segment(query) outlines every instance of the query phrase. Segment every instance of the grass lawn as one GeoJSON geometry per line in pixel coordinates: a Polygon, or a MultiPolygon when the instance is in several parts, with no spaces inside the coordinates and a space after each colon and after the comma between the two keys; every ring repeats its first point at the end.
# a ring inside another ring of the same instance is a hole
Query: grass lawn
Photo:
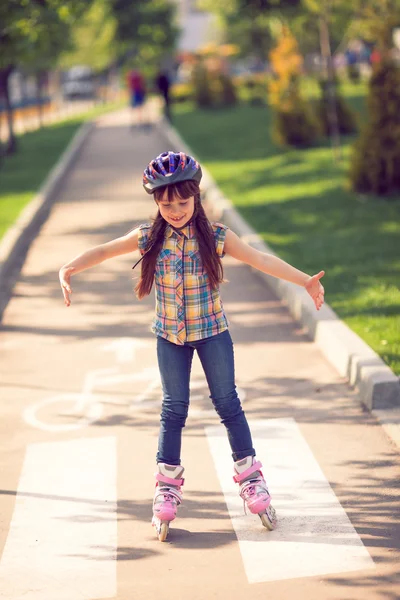
{"type": "Polygon", "coordinates": [[[0,168],[0,240],[8,228],[15,222],[21,211],[35,195],[51,169],[55,164],[79,127],[87,120],[114,109],[118,108],[123,105],[119,103],[99,106],[84,113],[45,127],[41,129],[18,136],[18,151],[13,155],[6,157],[0,168]]]}
{"type": "MultiPolygon", "coordinates": [[[[344,140],[342,149],[343,158],[340,164],[334,164],[330,143],[306,150],[284,150],[275,146],[270,139],[271,113],[267,107],[240,105],[231,109],[201,111],[188,104],[174,107],[174,125],[242,215],[283,259],[311,274],[323,269],[327,272],[323,280],[326,293],[326,300],[344,321],[361,337],[400,375],[400,197],[390,200],[356,195],[347,188],[347,174],[353,139],[344,140]]],[[[362,118],[364,111],[364,95],[361,87],[348,85],[344,90],[348,101],[362,118]]]]}

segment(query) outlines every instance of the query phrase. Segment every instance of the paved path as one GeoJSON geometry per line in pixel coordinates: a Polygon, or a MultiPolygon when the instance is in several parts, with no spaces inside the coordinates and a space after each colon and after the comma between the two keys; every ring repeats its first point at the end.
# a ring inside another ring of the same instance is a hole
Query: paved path
{"type": "Polygon", "coordinates": [[[231,464],[225,436],[212,409],[198,359],[194,361],[191,409],[182,447],[185,476],[184,501],[167,543],[159,544],[150,525],[160,400],[154,338],[149,329],[153,311],[153,297],[139,303],[132,292],[131,267],[137,256],[121,256],[75,278],[72,307],[65,309],[56,273],[61,265],[86,248],[121,235],[154,213],[153,201],[141,189],[141,171],[146,162],[169,145],[158,130],[130,132],[125,111],[102,118],[62,190],[49,219],[31,249],[3,321],[0,336],[1,388],[0,421],[0,597],[9,600],[187,599],[268,599],[348,600],[365,598],[394,600],[399,597],[399,456],[376,419],[355,401],[352,394],[272,294],[247,267],[225,257],[226,276],[229,280],[222,292],[235,344],[237,382],[281,522],[273,533],[263,530],[257,517],[244,514],[231,478],[231,464]]]}

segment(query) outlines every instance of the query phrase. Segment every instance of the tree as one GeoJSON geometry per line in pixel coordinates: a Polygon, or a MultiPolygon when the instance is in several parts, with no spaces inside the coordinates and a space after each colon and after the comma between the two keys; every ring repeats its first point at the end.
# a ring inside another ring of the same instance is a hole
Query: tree
{"type": "Polygon", "coordinates": [[[362,23],[365,29],[365,33],[372,36],[381,55],[381,61],[374,66],[374,70],[369,83],[368,106],[368,118],[355,145],[352,160],[350,176],[352,186],[355,191],[366,193],[375,193],[381,195],[387,195],[400,192],[400,115],[399,111],[400,99],[400,70],[393,54],[393,29],[400,24],[400,0],[381,0],[380,4],[372,1],[369,10],[362,13],[362,23]]]}
{"type": "Polygon", "coordinates": [[[398,65],[389,58],[385,58],[375,69],[370,81],[370,90],[368,100],[368,119],[355,146],[352,160],[350,177],[353,189],[361,193],[374,193],[380,195],[387,195],[400,192],[400,71],[398,65]]]}
{"type": "Polygon", "coordinates": [[[353,10],[353,21],[350,28],[352,33],[364,39],[377,45],[382,52],[387,52],[392,48],[393,44],[392,34],[394,26],[399,26],[400,22],[400,0],[354,0],[352,4],[353,10]]]}
{"type": "Polygon", "coordinates": [[[155,64],[169,51],[173,49],[177,38],[178,30],[174,23],[175,13],[175,7],[169,0],[110,0],[111,9],[116,21],[115,39],[119,61],[121,65],[132,57],[139,65],[148,64],[155,64]]]}
{"type": "Polygon", "coordinates": [[[16,150],[16,141],[13,129],[13,114],[9,96],[8,84],[10,75],[16,67],[42,68],[55,62],[59,54],[68,42],[68,32],[75,19],[79,17],[90,4],[82,0],[72,0],[66,3],[61,0],[11,0],[6,3],[0,3],[0,94],[5,100],[9,133],[6,152],[11,153],[16,150]]]}
{"type": "Polygon", "coordinates": [[[306,0],[302,0],[299,10],[295,11],[290,15],[289,22],[294,35],[298,41],[300,50],[304,54],[320,52],[321,48],[321,30],[320,15],[329,13],[329,36],[333,53],[338,49],[347,41],[347,37],[350,33],[350,27],[354,20],[354,11],[352,11],[352,3],[341,0],[306,0]]]}
{"type": "Polygon", "coordinates": [[[110,4],[109,0],[93,0],[92,4],[83,16],[81,20],[76,24],[72,31],[70,46],[67,50],[62,53],[58,62],[58,66],[63,69],[67,69],[77,65],[87,65],[96,71],[102,71],[106,69],[115,61],[117,54],[115,39],[117,23],[110,4]]]}
{"type": "Polygon", "coordinates": [[[399,25],[398,17],[400,6],[400,0],[354,0],[350,2],[346,0],[302,0],[302,11],[294,18],[300,20],[303,26],[310,27],[312,22],[317,23],[319,18],[323,17],[327,19],[332,45],[334,50],[342,43],[353,38],[359,38],[386,48],[392,46],[391,32],[395,24],[399,25]]]}
{"type": "Polygon", "coordinates": [[[227,41],[239,45],[242,56],[254,55],[264,61],[268,58],[269,52],[273,46],[274,40],[270,30],[271,17],[291,14],[301,4],[301,0],[232,0],[228,2],[224,0],[201,0],[200,5],[206,9],[217,14],[223,24],[227,41]]]}

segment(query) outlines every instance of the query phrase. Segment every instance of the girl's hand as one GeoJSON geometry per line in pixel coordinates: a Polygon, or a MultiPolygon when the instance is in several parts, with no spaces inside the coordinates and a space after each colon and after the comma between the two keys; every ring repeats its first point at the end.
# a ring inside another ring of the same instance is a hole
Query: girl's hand
{"type": "Polygon", "coordinates": [[[71,305],[70,298],[70,294],[72,294],[72,289],[70,283],[71,276],[73,271],[74,271],[74,267],[62,267],[59,272],[59,278],[64,298],[64,302],[67,307],[71,305]]]}
{"type": "Polygon", "coordinates": [[[318,311],[324,303],[324,288],[320,282],[320,280],[325,274],[324,270],[309,278],[306,282],[304,287],[311,297],[312,298],[318,311]]]}

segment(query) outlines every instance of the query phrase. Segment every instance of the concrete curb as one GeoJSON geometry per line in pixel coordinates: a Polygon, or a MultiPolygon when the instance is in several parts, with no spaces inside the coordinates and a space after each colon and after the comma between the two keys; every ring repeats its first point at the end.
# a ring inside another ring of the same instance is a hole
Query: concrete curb
{"type": "MultiPolygon", "coordinates": [[[[316,342],[325,356],[342,377],[346,377],[350,385],[356,388],[360,399],[370,410],[400,407],[400,380],[371,348],[341,320],[326,303],[320,311],[316,311],[307,294],[303,288],[254,270],[275,292],[279,298],[285,301],[292,316],[306,328],[310,337],[316,342]]],[[[276,254],[260,237],[256,232],[240,215],[218,187],[209,172],[203,168],[202,188],[204,192],[207,206],[213,219],[222,221],[253,247],[263,252],[276,254]]],[[[183,150],[193,155],[192,151],[172,126],[163,118],[159,124],[175,151],[183,150]]]]}
{"type": "Polygon", "coordinates": [[[72,166],[94,126],[94,122],[90,121],[85,123],[80,127],[56,164],[52,169],[36,195],[23,210],[16,222],[7,232],[0,243],[0,321],[11,296],[12,290],[19,272],[24,262],[31,243],[48,217],[60,183],[72,166]]]}

